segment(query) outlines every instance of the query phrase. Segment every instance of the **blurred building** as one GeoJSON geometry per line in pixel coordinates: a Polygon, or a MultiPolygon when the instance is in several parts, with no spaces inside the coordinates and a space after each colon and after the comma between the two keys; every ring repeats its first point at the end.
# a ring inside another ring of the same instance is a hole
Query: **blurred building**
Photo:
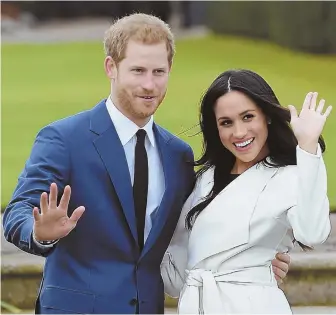
{"type": "Polygon", "coordinates": [[[110,17],[111,19],[135,12],[149,13],[157,16],[166,22],[170,21],[173,14],[178,15],[181,22],[181,26],[188,27],[202,24],[205,20],[205,10],[206,2],[202,1],[2,1],[2,18],[20,19],[20,17],[30,15],[33,20],[37,22],[46,21],[53,19],[65,19],[85,17],[110,17]]]}

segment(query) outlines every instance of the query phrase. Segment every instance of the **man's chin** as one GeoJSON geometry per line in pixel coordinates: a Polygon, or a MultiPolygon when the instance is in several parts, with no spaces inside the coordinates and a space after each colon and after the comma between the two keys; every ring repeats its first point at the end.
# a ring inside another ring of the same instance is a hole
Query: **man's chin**
{"type": "Polygon", "coordinates": [[[144,106],[142,108],[142,114],[147,117],[153,115],[156,111],[158,107],[158,104],[152,104],[149,106],[150,105],[144,106]]]}
{"type": "Polygon", "coordinates": [[[141,114],[139,114],[143,117],[141,118],[147,118],[153,115],[154,115],[155,111],[156,110],[150,110],[146,111],[141,112],[141,114]]]}

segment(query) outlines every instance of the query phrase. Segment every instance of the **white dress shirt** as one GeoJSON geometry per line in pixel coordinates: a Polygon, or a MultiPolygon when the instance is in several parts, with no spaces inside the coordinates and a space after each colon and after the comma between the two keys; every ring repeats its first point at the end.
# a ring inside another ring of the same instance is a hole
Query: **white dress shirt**
{"type": "MultiPolygon", "coordinates": [[[[161,202],[165,189],[165,180],[159,150],[155,138],[153,130],[153,115],[147,124],[142,129],[146,130],[145,146],[148,158],[148,189],[144,236],[144,242],[146,241],[153,224],[157,210],[161,202]]],[[[110,96],[109,96],[106,102],[107,109],[124,149],[127,161],[132,186],[134,181],[134,166],[136,138],[136,133],[140,128],[133,122],[119,111],[112,102],[110,96]]],[[[33,239],[36,244],[42,248],[52,247],[59,241],[40,242],[36,241],[35,235],[33,231],[33,239]]]]}
{"type": "MultiPolygon", "coordinates": [[[[148,158],[148,189],[144,236],[144,242],[145,242],[152,227],[157,210],[161,202],[165,189],[165,182],[162,163],[153,130],[153,115],[147,124],[142,129],[146,130],[145,146],[148,158]]],[[[134,166],[136,138],[136,133],[140,128],[133,122],[119,111],[112,102],[110,96],[109,96],[106,102],[107,109],[124,149],[130,175],[132,186],[134,181],[134,166]]]]}

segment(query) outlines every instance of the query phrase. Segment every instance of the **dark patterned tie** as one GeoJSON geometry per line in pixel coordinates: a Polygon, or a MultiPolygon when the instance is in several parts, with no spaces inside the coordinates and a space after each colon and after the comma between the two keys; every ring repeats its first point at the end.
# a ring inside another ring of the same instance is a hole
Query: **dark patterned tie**
{"type": "Polygon", "coordinates": [[[144,233],[146,210],[147,203],[148,183],[148,162],[147,153],[145,147],[145,143],[146,131],[140,128],[137,133],[137,141],[135,149],[134,181],[133,188],[133,193],[135,209],[136,218],[137,222],[138,240],[140,250],[142,250],[144,245],[144,233]]]}

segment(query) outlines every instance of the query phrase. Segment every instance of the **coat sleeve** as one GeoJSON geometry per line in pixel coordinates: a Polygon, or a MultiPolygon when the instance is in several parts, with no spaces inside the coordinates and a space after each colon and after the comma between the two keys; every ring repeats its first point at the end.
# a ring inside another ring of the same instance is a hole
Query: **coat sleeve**
{"type": "Polygon", "coordinates": [[[182,209],[180,217],[172,239],[161,264],[161,273],[164,283],[165,293],[174,298],[178,298],[185,282],[185,273],[188,263],[188,244],[190,232],[186,227],[186,216],[191,209],[200,202],[201,198],[205,196],[211,189],[212,177],[212,170],[209,170],[198,179],[192,192],[186,201],[182,209]],[[207,186],[208,192],[205,188],[203,183],[210,178],[209,182],[207,186]]]}
{"type": "Polygon", "coordinates": [[[18,179],[18,183],[16,187],[11,200],[5,210],[3,217],[4,236],[8,242],[12,243],[23,251],[33,254],[42,256],[46,256],[54,249],[51,247],[43,247],[38,245],[34,242],[32,233],[33,229],[34,220],[32,211],[35,206],[40,208],[40,197],[43,192],[49,192],[51,182],[57,183],[59,193],[61,193],[69,179],[69,165],[70,163],[69,154],[66,149],[65,143],[57,129],[51,125],[42,129],[38,134],[36,138],[29,158],[26,163],[24,168],[18,179]]]}
{"type": "Polygon", "coordinates": [[[161,273],[164,284],[165,292],[170,296],[174,298],[178,297],[184,283],[184,273],[187,267],[187,250],[188,246],[189,232],[185,225],[185,220],[187,213],[192,209],[192,203],[194,192],[188,197],[185,203],[182,210],[178,223],[171,241],[169,246],[164,256],[163,260],[161,264],[161,273]]]}
{"type": "Polygon", "coordinates": [[[317,155],[311,154],[303,150],[298,145],[296,150],[297,158],[297,204],[290,209],[287,214],[289,222],[292,228],[295,239],[307,246],[311,246],[322,243],[328,238],[331,230],[331,225],[329,215],[329,201],[327,195],[327,177],[326,168],[324,163],[320,146],[318,145],[317,155]]]}

